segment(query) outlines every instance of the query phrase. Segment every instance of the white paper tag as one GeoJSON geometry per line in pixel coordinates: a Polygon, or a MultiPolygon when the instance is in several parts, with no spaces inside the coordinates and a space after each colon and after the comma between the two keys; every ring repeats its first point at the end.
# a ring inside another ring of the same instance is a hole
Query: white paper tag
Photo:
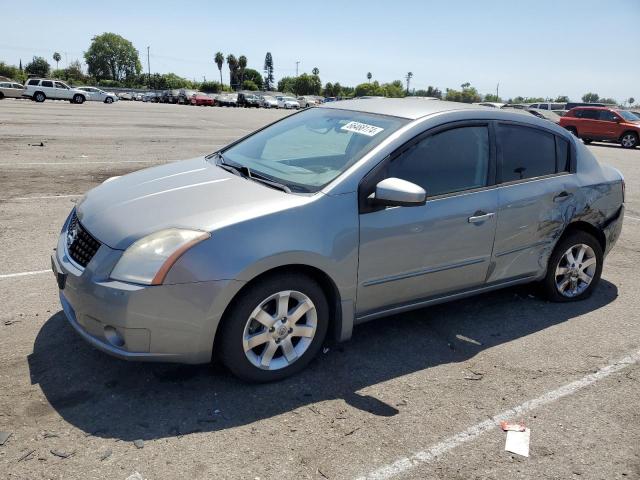
{"type": "Polygon", "coordinates": [[[505,450],[512,453],[527,457],[529,456],[530,431],[531,430],[527,428],[523,431],[507,431],[506,441],[505,446],[505,450]]]}
{"type": "Polygon", "coordinates": [[[348,131],[372,137],[384,130],[383,128],[367,124],[352,121],[341,127],[341,130],[348,131]]]}

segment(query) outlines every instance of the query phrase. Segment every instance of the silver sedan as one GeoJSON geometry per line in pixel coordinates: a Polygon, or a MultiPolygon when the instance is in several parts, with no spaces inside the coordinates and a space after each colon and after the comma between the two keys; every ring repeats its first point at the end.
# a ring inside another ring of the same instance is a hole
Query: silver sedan
{"type": "Polygon", "coordinates": [[[354,325],[376,318],[523,283],[537,283],[553,302],[584,300],[598,285],[605,257],[620,236],[624,206],[624,181],[619,171],[599,163],[582,142],[560,127],[536,117],[456,103],[402,99],[369,99],[330,103],[291,115],[210,155],[140,171],[108,181],[87,193],[71,212],[62,229],[51,264],[59,286],[61,304],[71,325],[86,341],[102,351],[124,359],[202,363],[219,357],[235,375],[251,381],[273,381],[298,372],[313,359],[329,335],[340,342],[351,338],[354,325]]]}
{"type": "Polygon", "coordinates": [[[89,101],[97,101],[105,103],[110,104],[118,100],[119,98],[116,94],[102,90],[96,87],[77,87],[77,89],[87,92],[89,101]]]}

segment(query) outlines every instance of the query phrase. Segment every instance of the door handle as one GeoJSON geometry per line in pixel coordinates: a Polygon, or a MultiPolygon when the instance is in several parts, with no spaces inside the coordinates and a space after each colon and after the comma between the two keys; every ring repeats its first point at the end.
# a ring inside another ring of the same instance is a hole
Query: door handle
{"type": "Polygon", "coordinates": [[[563,191],[553,197],[553,201],[556,202],[564,201],[572,195],[567,192],[568,191],[563,191]]]}
{"type": "Polygon", "coordinates": [[[468,220],[469,223],[480,223],[488,220],[496,214],[494,212],[488,213],[486,213],[482,211],[479,211],[474,213],[474,215],[469,217],[468,220]]]}

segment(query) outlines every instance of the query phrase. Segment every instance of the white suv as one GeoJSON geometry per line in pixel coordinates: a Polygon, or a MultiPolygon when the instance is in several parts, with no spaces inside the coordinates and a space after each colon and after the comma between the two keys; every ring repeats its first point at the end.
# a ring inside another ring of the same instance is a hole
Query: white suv
{"type": "Polygon", "coordinates": [[[22,95],[28,97],[37,102],[43,102],[47,99],[63,100],[67,100],[73,103],[82,104],[87,98],[87,92],[70,87],[61,81],[52,79],[40,79],[32,78],[27,81],[22,95]]]}

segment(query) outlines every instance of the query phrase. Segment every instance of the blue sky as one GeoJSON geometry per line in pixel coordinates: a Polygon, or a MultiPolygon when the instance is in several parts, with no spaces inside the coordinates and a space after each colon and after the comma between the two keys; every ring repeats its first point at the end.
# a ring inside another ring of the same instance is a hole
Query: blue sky
{"type": "MultiPolygon", "coordinates": [[[[216,51],[248,56],[249,66],[261,71],[266,51],[273,53],[276,78],[295,74],[295,62],[300,60],[300,73],[318,66],[323,83],[330,81],[352,86],[365,81],[368,70],[380,83],[403,78],[409,70],[413,72],[412,88],[431,86],[457,88],[467,80],[482,93],[494,92],[499,81],[501,97],[567,95],[576,100],[589,90],[621,100],[632,96],[640,100],[640,0],[556,0],[414,1],[384,2],[354,0],[313,2],[275,1],[212,2],[113,1],[105,2],[47,1],[11,2],[0,0],[2,31],[0,38],[0,60],[17,65],[20,57],[25,65],[33,55],[42,55],[50,61],[55,50],[68,60],[81,59],[93,36],[110,30],[132,41],[139,52],[146,72],[146,46],[151,46],[151,72],[173,72],[192,79],[220,79],[212,58],[216,51]]],[[[224,66],[224,81],[228,84],[228,71],[224,66]]]]}

